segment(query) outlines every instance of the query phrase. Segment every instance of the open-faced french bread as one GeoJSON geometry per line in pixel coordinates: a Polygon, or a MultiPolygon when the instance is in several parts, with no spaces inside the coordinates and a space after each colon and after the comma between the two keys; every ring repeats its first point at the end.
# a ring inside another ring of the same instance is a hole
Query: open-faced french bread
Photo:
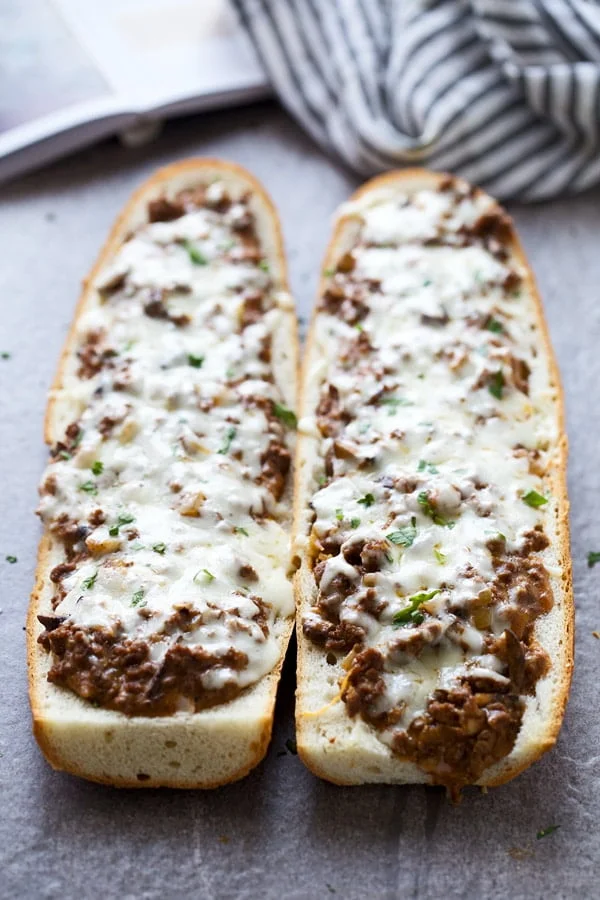
{"type": "Polygon", "coordinates": [[[188,160],[160,170],[136,192],[117,221],[85,285],[51,393],[44,431],[52,458],[42,481],[40,514],[45,525],[28,622],[30,693],[35,735],[46,758],[55,767],[92,780],[122,786],[213,787],[242,777],[264,757],[271,733],[276,686],[293,622],[293,596],[287,575],[291,500],[290,467],[296,399],[297,337],[278,217],[262,186],[245,170],[216,159],[188,160]]]}
{"type": "Polygon", "coordinates": [[[561,724],[572,672],[573,614],[565,469],[567,451],[559,377],[534,279],[509,218],[493,199],[458,179],[415,169],[380,176],[364,185],[342,209],[326,256],[303,369],[296,474],[295,546],[298,641],[297,739],[299,755],[315,774],[339,784],[426,782],[445,785],[455,797],[466,784],[496,786],[515,776],[553,746],[561,724]]]}

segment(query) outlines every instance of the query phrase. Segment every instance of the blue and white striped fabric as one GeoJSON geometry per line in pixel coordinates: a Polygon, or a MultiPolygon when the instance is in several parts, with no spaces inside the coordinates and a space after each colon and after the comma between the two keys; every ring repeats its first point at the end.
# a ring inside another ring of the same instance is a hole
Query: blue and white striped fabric
{"type": "Polygon", "coordinates": [[[287,108],[322,146],[338,154],[352,169],[367,175],[408,163],[457,172],[502,198],[539,199],[567,191],[581,191],[600,180],[600,4],[594,0],[233,0],[276,91],[287,108]]]}

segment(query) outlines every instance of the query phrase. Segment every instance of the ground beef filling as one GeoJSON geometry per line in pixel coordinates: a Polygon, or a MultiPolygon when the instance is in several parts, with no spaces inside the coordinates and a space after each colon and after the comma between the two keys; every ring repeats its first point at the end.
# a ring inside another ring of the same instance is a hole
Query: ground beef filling
{"type": "Polygon", "coordinates": [[[246,655],[231,648],[223,655],[216,656],[201,648],[172,643],[161,662],[151,660],[151,645],[143,640],[132,640],[125,637],[119,631],[102,627],[84,628],[75,624],[61,621],[60,617],[48,617],[44,624],[50,628],[40,636],[39,641],[45,649],[53,654],[53,663],[48,675],[49,682],[71,689],[83,698],[105,708],[131,715],[158,716],[172,714],[183,708],[189,709],[191,704],[196,711],[229,701],[243,691],[235,682],[226,682],[219,690],[208,690],[203,685],[203,676],[211,670],[224,667],[237,671],[243,670],[248,662],[246,655]]]}
{"type": "MultiPolygon", "coordinates": [[[[461,616],[484,633],[485,651],[498,657],[504,664],[504,674],[509,683],[478,677],[465,677],[453,690],[437,690],[429,697],[424,712],[415,718],[405,730],[397,730],[392,739],[392,749],[399,757],[415,763],[430,775],[433,783],[444,785],[455,799],[465,785],[475,783],[487,768],[511,753],[520,728],[525,707],[524,696],[534,694],[537,681],[547,673],[550,663],[547,653],[534,641],[534,622],[552,608],[553,598],[548,574],[538,554],[548,546],[548,539],[540,527],[526,534],[520,551],[507,554],[504,540],[496,539],[488,543],[496,576],[489,587],[489,603],[461,616]],[[492,610],[501,611],[508,627],[498,637],[491,632],[492,610]]],[[[344,557],[356,568],[357,580],[337,574],[319,594],[314,616],[303,622],[303,632],[313,643],[335,653],[353,653],[341,696],[350,717],[358,716],[379,730],[396,726],[405,711],[405,704],[382,710],[385,692],[384,671],[393,669],[397,652],[415,657],[438,640],[442,630],[435,618],[426,617],[416,630],[411,629],[409,641],[403,639],[402,628],[398,628],[398,640],[390,644],[388,653],[364,645],[364,629],[339,619],[343,600],[355,592],[365,576],[382,568],[382,548],[374,541],[360,541],[344,557]]],[[[340,553],[333,536],[320,542],[313,571],[319,586],[327,559],[340,553]]],[[[359,606],[377,618],[381,610],[368,588],[359,606]]]]}
{"type": "MultiPolygon", "coordinates": [[[[230,646],[224,654],[214,655],[201,646],[180,644],[180,637],[200,626],[199,612],[181,607],[175,611],[149,640],[128,638],[121,627],[83,627],[57,614],[37,617],[45,629],[37,641],[53,656],[48,681],[68,688],[93,704],[130,715],[163,716],[182,709],[199,711],[232,700],[245,689],[231,679],[215,690],[204,686],[207,673],[218,670],[243,671],[248,666],[248,655],[230,646]],[[153,658],[153,644],[168,640],[168,648],[158,661],[153,658]]],[[[102,508],[93,511],[88,522],[78,522],[62,512],[48,527],[64,548],[64,561],[55,566],[49,577],[57,589],[51,605],[54,612],[67,594],[61,581],[91,555],[85,542],[92,529],[106,521],[102,508]]],[[[260,459],[261,471],[257,478],[279,502],[287,486],[291,457],[285,443],[285,428],[275,414],[274,401],[261,397],[245,397],[242,403],[262,408],[269,442],[260,459]]],[[[108,371],[113,383],[97,389],[98,397],[106,389],[125,391],[129,389],[127,365],[107,342],[102,331],[89,331],[78,350],[78,377],[86,380],[108,371]]],[[[175,198],[159,197],[148,204],[148,222],[169,222],[201,207],[227,214],[234,203],[225,192],[213,199],[204,187],[180,192],[175,198]]],[[[248,209],[238,214],[231,225],[241,245],[226,252],[229,262],[259,262],[261,255],[252,215],[248,209]]],[[[144,305],[144,315],[183,328],[192,321],[188,315],[173,315],[168,306],[170,291],[152,289],[144,305]]],[[[244,294],[238,331],[259,323],[274,303],[263,292],[255,291],[244,294]]],[[[68,425],[64,438],[51,449],[53,460],[68,459],[75,453],[84,433],[78,422],[68,425]]],[[[258,610],[253,620],[266,638],[269,633],[267,607],[260,597],[251,597],[258,610]]],[[[123,419],[105,416],[97,428],[105,439],[123,419]]],[[[259,359],[267,365],[272,361],[269,334],[262,341],[259,359]]],[[[127,277],[120,274],[102,290],[109,295],[121,290],[127,277]]],[[[258,580],[252,566],[241,566],[240,574],[249,582],[258,580]]],[[[56,487],[54,476],[48,476],[40,492],[54,494],[56,487]]],[[[246,630],[248,623],[233,621],[232,629],[246,630]]],[[[264,379],[272,382],[272,375],[265,371],[264,379]]],[[[131,530],[128,537],[138,537],[138,531],[131,530]]]]}

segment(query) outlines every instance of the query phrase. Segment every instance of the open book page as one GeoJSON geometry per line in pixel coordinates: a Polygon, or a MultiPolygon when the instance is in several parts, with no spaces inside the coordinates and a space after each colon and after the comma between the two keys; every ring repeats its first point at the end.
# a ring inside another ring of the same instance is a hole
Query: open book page
{"type": "Polygon", "coordinates": [[[269,91],[265,75],[227,0],[102,0],[102,4],[89,0],[0,0],[0,178],[6,178],[108,135],[133,128],[139,123],[263,96],[269,91]]]}

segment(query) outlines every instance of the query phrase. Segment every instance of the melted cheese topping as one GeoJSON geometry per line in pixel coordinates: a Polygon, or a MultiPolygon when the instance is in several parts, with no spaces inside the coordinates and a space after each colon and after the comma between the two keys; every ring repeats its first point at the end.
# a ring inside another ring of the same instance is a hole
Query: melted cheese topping
{"type": "MultiPolygon", "coordinates": [[[[374,647],[383,654],[385,693],[376,702],[375,714],[401,708],[397,724],[376,732],[387,744],[421,714],[435,689],[455,686],[466,675],[489,678],[500,686],[508,684],[503,664],[484,649],[484,634],[501,635],[508,626],[505,606],[496,606],[480,631],[462,616],[487,600],[494,571],[488,541],[501,537],[509,554],[523,547],[524,535],[553,516],[542,478],[531,471],[530,454],[536,458],[535,470],[543,473],[558,433],[553,407],[556,393],[544,360],[531,303],[521,290],[518,266],[477,237],[465,241],[465,230],[496,205],[487,197],[423,190],[409,197],[384,188],[343,210],[360,220],[360,235],[337,269],[366,290],[358,297],[368,307],[358,322],[324,306],[316,320],[309,383],[322,384],[321,401],[332,391],[343,416],[331,436],[321,436],[315,415],[302,418],[299,427],[304,434],[319,438],[319,456],[311,505],[314,512],[311,543],[321,568],[317,607],[305,617],[308,627],[319,623],[325,609],[335,610],[335,621],[362,628],[366,637],[359,648],[374,647]],[[377,562],[366,574],[351,563],[353,546],[371,547],[377,562]],[[537,491],[542,505],[535,509],[522,498],[537,491]],[[375,615],[367,592],[374,589],[378,610],[375,615]],[[333,540],[340,551],[320,550],[333,540]],[[336,583],[352,585],[336,596],[336,583]],[[418,653],[410,649],[417,638],[423,642],[418,653]],[[330,460],[326,478],[321,465],[330,460]]],[[[328,288],[349,286],[345,275],[327,272],[328,288]]]]}
{"type": "Polygon", "coordinates": [[[280,620],[293,612],[293,599],[286,571],[288,560],[287,512],[261,477],[261,459],[274,437],[271,401],[282,402],[264,347],[277,328],[291,299],[271,282],[267,262],[245,261],[235,222],[246,212],[241,200],[222,213],[199,207],[172,221],[144,225],[130,237],[97,281],[99,300],[81,316],[76,327],[79,347],[96,340],[109,364],[89,378],[78,377],[74,357],[60,394],[78,407],[79,434],[71,453],[63,451],[47,468],[39,514],[53,531],[66,519],[85,525],[88,557],[61,581],[65,594],[54,613],[81,627],[117,627],[126,638],[149,641],[153,660],[160,660],[174,643],[202,647],[218,658],[232,648],[246,655],[248,664],[238,670],[215,666],[204,675],[203,685],[212,690],[232,682],[239,687],[250,685],[270,671],[279,659],[280,620]],[[242,330],[240,323],[244,302],[253,292],[261,292],[266,312],[242,330]],[[175,610],[183,606],[198,615],[196,626],[184,632],[165,626],[175,610]],[[152,314],[152,302],[163,304],[172,320],[152,314]],[[261,603],[266,622],[256,621],[261,603]]]}

